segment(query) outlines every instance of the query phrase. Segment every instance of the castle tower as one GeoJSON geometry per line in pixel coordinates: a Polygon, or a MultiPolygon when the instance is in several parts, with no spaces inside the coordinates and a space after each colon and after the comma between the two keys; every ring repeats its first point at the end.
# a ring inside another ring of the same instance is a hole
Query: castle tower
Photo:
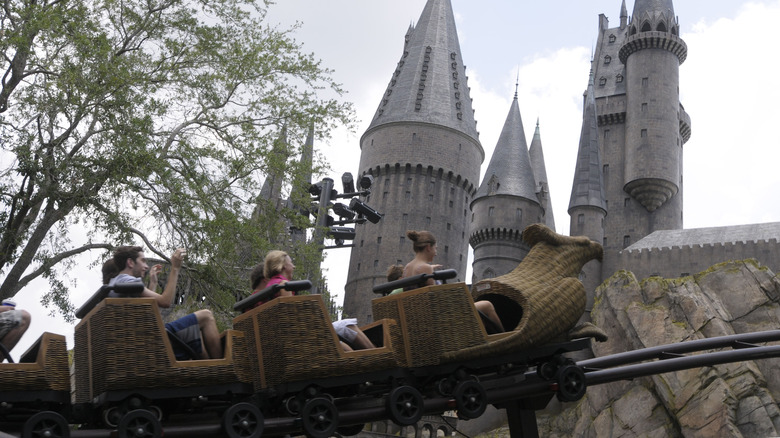
{"type": "MultiPolygon", "coordinates": [[[[583,108],[583,120],[572,191],[568,211],[570,218],[570,236],[586,236],[597,242],[602,242],[604,238],[604,221],[607,211],[602,173],[602,162],[600,154],[598,124],[592,71],[585,97],[583,108]]],[[[593,306],[595,289],[601,282],[601,262],[597,260],[592,260],[583,267],[580,278],[585,286],[587,295],[586,310],[590,310],[593,306]]]]}
{"type": "Polygon", "coordinates": [[[597,112],[607,215],[604,220],[604,239],[605,257],[601,274],[604,279],[620,268],[617,253],[656,230],[682,229],[683,206],[682,147],[690,136],[690,119],[679,101],[679,67],[687,55],[687,47],[679,36],[679,26],[673,10],[672,0],[636,0],[631,18],[627,20],[625,1],[622,1],[620,27],[611,28],[603,13],[599,18],[599,33],[594,56],[594,90],[597,112]]]}
{"type": "MultiPolygon", "coordinates": [[[[473,272],[472,283],[505,274],[513,270],[528,253],[530,249],[521,239],[521,233],[526,226],[543,221],[543,209],[537,197],[537,186],[527,145],[516,93],[483,180],[471,204],[472,215],[469,241],[474,251],[473,272]]],[[[542,161],[540,171],[544,169],[542,161]]]]}
{"type": "Polygon", "coordinates": [[[403,52],[369,127],[361,138],[361,155],[358,175],[369,174],[375,178],[367,203],[385,215],[379,223],[357,225],[349,266],[349,274],[345,288],[344,309],[346,315],[358,318],[361,323],[371,321],[372,286],[386,281],[386,271],[389,265],[409,262],[413,257],[412,246],[405,236],[406,230],[430,230],[438,239],[438,255],[436,261],[445,267],[456,269],[463,282],[467,267],[469,205],[475,193],[484,152],[480,144],[450,0],[428,0],[416,26],[410,27],[405,36],[403,52]]]}
{"type": "Polygon", "coordinates": [[[539,201],[543,210],[544,222],[551,230],[556,230],[549,187],[549,181],[547,175],[540,133],[539,120],[537,119],[535,131],[529,150],[529,154],[536,184],[536,190],[539,201]]]}

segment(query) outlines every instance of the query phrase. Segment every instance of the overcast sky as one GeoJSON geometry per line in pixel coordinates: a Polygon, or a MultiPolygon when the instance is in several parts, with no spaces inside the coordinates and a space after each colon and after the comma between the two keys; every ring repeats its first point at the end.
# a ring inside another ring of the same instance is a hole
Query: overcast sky
{"type": "MultiPolygon", "coordinates": [[[[780,0],[747,1],[729,0],[676,0],[674,5],[689,56],[680,69],[680,99],[692,121],[692,137],[684,147],[684,225],[691,228],[780,221],[780,205],[776,191],[780,188],[780,138],[775,131],[780,121],[779,60],[775,28],[780,19],[780,0]]],[[[509,110],[519,77],[519,105],[529,145],[538,118],[558,233],[568,234],[568,205],[582,119],[582,95],[587,86],[590,56],[596,40],[600,12],[609,17],[611,27],[619,25],[620,0],[569,0],[525,2],[514,0],[452,0],[481,143],[486,153],[484,172],[509,110]]],[[[316,149],[330,157],[332,171],[327,175],[337,181],[344,172],[358,173],[359,139],[374,114],[402,52],[405,31],[418,19],[426,0],[281,0],[272,7],[267,20],[287,26],[297,20],[303,23],[295,38],[322,60],[348,92],[345,98],[355,104],[360,121],[358,133],[337,132],[330,144],[315,144],[316,149]]],[[[33,313],[33,325],[14,351],[15,358],[45,330],[65,334],[72,348],[72,328],[47,317],[33,293],[16,300],[33,313]]],[[[349,249],[330,250],[325,264],[331,292],[343,297],[349,249]]],[[[96,285],[72,299],[77,307],[97,288],[98,267],[90,274],[96,285]]],[[[633,8],[633,0],[627,0],[629,15],[633,8]]]]}

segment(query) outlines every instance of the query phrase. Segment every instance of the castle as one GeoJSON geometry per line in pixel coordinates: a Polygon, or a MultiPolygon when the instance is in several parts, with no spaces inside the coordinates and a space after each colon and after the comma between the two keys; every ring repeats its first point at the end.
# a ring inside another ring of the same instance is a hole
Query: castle
{"type": "MultiPolygon", "coordinates": [[[[519,237],[524,227],[540,221],[555,229],[538,124],[529,149],[516,95],[482,181],[478,181],[481,166],[486,158],[478,135],[450,0],[428,0],[417,23],[406,31],[404,50],[370,125],[361,138],[360,174],[372,174],[375,180],[370,202],[385,215],[379,225],[357,225],[344,300],[344,312],[365,322],[371,320],[372,285],[383,283],[388,265],[409,262],[401,259],[412,247],[404,236],[407,229],[428,229],[438,238],[437,262],[460,273],[459,281],[473,282],[506,273],[515,267],[530,250],[519,237]],[[468,244],[474,249],[473,278],[466,279],[468,244]]],[[[598,37],[583,99],[583,122],[575,172],[569,204],[569,235],[585,235],[605,246],[604,260],[587,264],[580,275],[591,300],[596,286],[620,269],[632,270],[639,278],[651,276],[677,277],[694,274],[724,260],[755,258],[776,272],[780,266],[780,223],[694,229],[683,229],[683,148],[691,133],[691,119],[679,100],[679,69],[689,53],[681,38],[672,0],[636,0],[631,16],[623,0],[618,25],[612,28],[603,13],[599,18],[598,37]]]]}

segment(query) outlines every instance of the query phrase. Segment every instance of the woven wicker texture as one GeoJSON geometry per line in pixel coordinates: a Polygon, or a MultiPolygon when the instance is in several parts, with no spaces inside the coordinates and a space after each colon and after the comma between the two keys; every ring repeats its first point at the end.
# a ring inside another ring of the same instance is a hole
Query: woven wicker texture
{"type": "Polygon", "coordinates": [[[131,298],[109,298],[101,302],[76,326],[75,335],[74,364],[76,371],[76,403],[89,402],[95,397],[106,392],[136,388],[151,389],[176,387],[183,388],[239,382],[250,383],[251,374],[246,365],[247,352],[244,335],[232,329],[223,332],[225,359],[182,361],[175,360],[157,305],[153,299],[131,298]]]}
{"type": "Polygon", "coordinates": [[[460,350],[466,348],[484,345],[487,341],[487,335],[480,321],[469,292],[464,283],[435,285],[372,300],[372,311],[375,318],[395,319],[400,325],[406,357],[404,366],[415,367],[440,364],[446,353],[460,350]]]}
{"type": "Polygon", "coordinates": [[[342,350],[321,297],[317,294],[277,298],[260,307],[238,316],[233,321],[235,329],[242,331],[246,335],[251,366],[257,371],[254,377],[255,390],[259,390],[283,383],[289,383],[309,379],[343,376],[391,368],[397,366],[392,340],[398,336],[392,334],[395,324],[390,321],[385,322],[388,335],[384,335],[385,345],[379,348],[346,352],[342,350]]]}
{"type": "Polygon", "coordinates": [[[61,391],[70,392],[70,386],[66,340],[64,336],[47,332],[44,332],[32,348],[38,348],[34,363],[0,363],[0,391],[61,391]]]}
{"type": "MultiPolygon", "coordinates": [[[[513,334],[481,347],[471,348],[447,354],[447,359],[461,360],[495,352],[519,350],[542,344],[569,331],[576,323],[585,310],[586,295],[584,287],[577,277],[585,263],[594,259],[602,259],[603,251],[601,245],[584,237],[571,237],[558,234],[541,224],[532,224],[523,231],[522,238],[531,248],[530,252],[514,270],[505,275],[476,283],[473,288],[473,296],[476,301],[483,299],[491,301],[500,315],[506,308],[515,306],[520,315],[518,323],[512,328],[513,334]]],[[[506,322],[502,316],[505,328],[510,329],[506,322]]],[[[517,321],[511,317],[506,320],[517,321]]]]}

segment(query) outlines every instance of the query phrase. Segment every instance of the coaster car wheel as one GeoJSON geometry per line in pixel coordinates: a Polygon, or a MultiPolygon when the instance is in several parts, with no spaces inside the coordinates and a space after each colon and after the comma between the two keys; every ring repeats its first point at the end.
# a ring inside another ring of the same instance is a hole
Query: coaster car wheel
{"type": "Polygon", "coordinates": [[[586,391],[586,379],[584,371],[580,368],[574,365],[565,365],[558,370],[557,379],[559,387],[557,396],[560,401],[569,402],[577,401],[583,397],[586,391]]]}
{"type": "Polygon", "coordinates": [[[149,411],[142,409],[137,409],[129,412],[123,416],[118,425],[118,432],[119,438],[162,438],[162,425],[156,415],[149,411]]]}
{"type": "Polygon", "coordinates": [[[51,411],[43,411],[35,414],[28,419],[24,424],[22,436],[26,438],[28,437],[33,438],[43,437],[50,438],[70,438],[70,431],[67,420],[59,413],[51,411]]]}
{"type": "Polygon", "coordinates": [[[483,386],[477,380],[467,380],[458,383],[454,391],[454,395],[458,416],[465,419],[472,419],[481,416],[485,411],[488,405],[486,392],[483,386]]]}
{"type": "Polygon", "coordinates": [[[391,419],[397,424],[403,426],[411,425],[416,423],[422,418],[423,412],[423,398],[420,392],[416,389],[410,386],[399,386],[391,391],[387,400],[387,407],[391,419]]]}
{"type": "Polygon", "coordinates": [[[317,397],[307,401],[301,410],[301,418],[304,431],[309,438],[327,438],[333,435],[338,426],[338,412],[336,407],[332,401],[327,398],[321,397],[317,397]]]}
{"type": "Polygon", "coordinates": [[[222,419],[222,426],[229,438],[260,438],[264,428],[264,416],[258,407],[252,403],[243,402],[230,406],[224,413],[222,419]]]}
{"type": "Polygon", "coordinates": [[[540,363],[537,367],[537,376],[544,380],[551,380],[555,378],[556,372],[558,368],[554,362],[550,361],[540,363]]]}

